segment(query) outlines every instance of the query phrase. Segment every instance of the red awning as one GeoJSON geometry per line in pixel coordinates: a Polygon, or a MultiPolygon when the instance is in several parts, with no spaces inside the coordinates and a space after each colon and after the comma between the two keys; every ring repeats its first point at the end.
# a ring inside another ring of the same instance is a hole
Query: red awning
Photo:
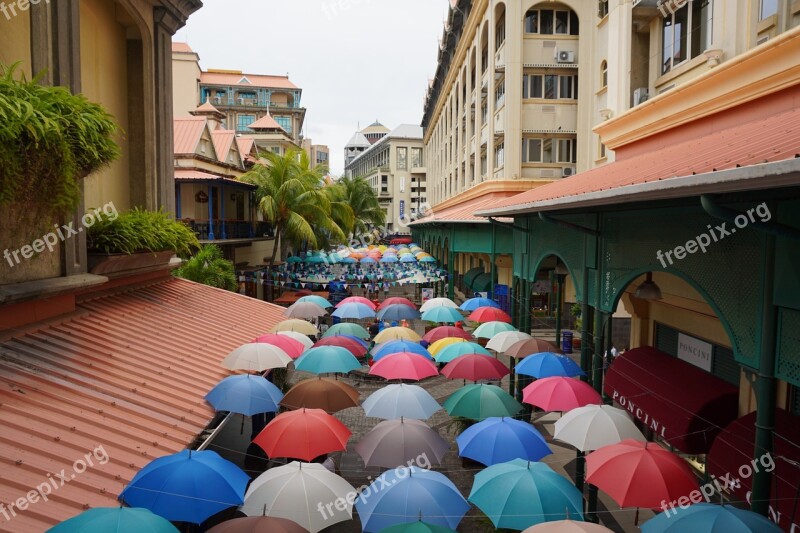
{"type": "Polygon", "coordinates": [[[402,238],[397,238],[391,239],[390,244],[395,244],[393,245],[402,244],[411,244],[412,240],[410,237],[400,237],[402,238]]]}
{"type": "Polygon", "coordinates": [[[616,358],[607,372],[604,387],[606,394],[646,426],[679,450],[686,453],[707,453],[720,430],[736,418],[738,406],[738,388],[684,361],[651,347],[642,347],[628,351],[616,358]]]}
{"type": "Polygon", "coordinates": [[[759,455],[754,463],[755,453],[755,429],[756,413],[753,412],[732,422],[717,437],[707,457],[707,472],[717,478],[740,482],[731,489],[736,499],[749,502],[754,467],[765,470],[772,470],[772,478],[769,513],[771,519],[785,531],[800,531],[800,436],[800,417],[793,416],[781,409],[776,409],[774,452],[768,456],[759,455]]]}

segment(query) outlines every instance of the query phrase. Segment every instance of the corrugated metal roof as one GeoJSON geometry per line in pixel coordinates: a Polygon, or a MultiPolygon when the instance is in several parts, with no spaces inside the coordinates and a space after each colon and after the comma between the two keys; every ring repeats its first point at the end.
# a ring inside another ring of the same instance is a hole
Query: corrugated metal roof
{"type": "Polygon", "coordinates": [[[229,153],[233,145],[235,137],[235,131],[231,130],[223,130],[219,129],[211,132],[214,146],[218,160],[223,163],[227,163],[229,153]]]}
{"type": "Polygon", "coordinates": [[[174,174],[176,181],[222,181],[248,188],[256,189],[258,187],[252,184],[246,183],[232,177],[225,177],[198,170],[190,169],[176,169],[174,174]]]}
{"type": "Polygon", "coordinates": [[[207,119],[204,117],[182,117],[173,119],[174,143],[174,154],[195,154],[197,146],[207,125],[207,119]]]}
{"type": "Polygon", "coordinates": [[[207,425],[215,413],[202,397],[228,373],[218,362],[233,349],[263,333],[283,319],[281,307],[244,296],[173,278],[113,295],[78,302],[77,311],[62,320],[34,327],[0,343],[0,413],[4,426],[0,434],[0,501],[7,505],[54,477],[59,485],[46,502],[38,501],[8,520],[0,513],[0,531],[27,532],[41,531],[90,507],[116,505],[116,496],[141,467],[154,458],[183,450],[207,425]],[[94,465],[72,478],[74,462],[99,447],[103,448],[92,458],[94,465]],[[57,475],[63,469],[69,481],[61,487],[57,475]],[[109,459],[106,464],[99,464],[105,450],[109,459]]]}
{"type": "Polygon", "coordinates": [[[516,192],[495,192],[482,195],[454,206],[441,210],[433,211],[431,215],[421,218],[411,224],[418,225],[430,223],[441,222],[488,223],[488,218],[478,217],[472,214],[482,209],[487,208],[516,195],[516,192]]]}

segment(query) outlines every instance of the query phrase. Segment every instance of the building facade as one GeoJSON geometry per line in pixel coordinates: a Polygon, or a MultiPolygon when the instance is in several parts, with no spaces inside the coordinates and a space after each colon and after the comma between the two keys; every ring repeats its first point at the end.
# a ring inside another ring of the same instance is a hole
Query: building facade
{"type": "Polygon", "coordinates": [[[309,139],[303,139],[302,148],[308,155],[312,166],[319,165],[323,165],[330,168],[330,151],[328,146],[324,145],[315,144],[309,139]]]}

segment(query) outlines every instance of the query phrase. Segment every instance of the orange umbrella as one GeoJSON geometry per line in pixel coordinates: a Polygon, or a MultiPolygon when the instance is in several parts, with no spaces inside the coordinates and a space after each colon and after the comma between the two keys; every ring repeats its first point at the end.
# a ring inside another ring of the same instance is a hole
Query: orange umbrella
{"type": "Polygon", "coordinates": [[[292,410],[302,408],[321,409],[329,413],[337,412],[341,410],[359,405],[359,392],[351,386],[341,381],[319,377],[315,379],[307,379],[299,382],[288,391],[280,402],[280,405],[292,410]]]}

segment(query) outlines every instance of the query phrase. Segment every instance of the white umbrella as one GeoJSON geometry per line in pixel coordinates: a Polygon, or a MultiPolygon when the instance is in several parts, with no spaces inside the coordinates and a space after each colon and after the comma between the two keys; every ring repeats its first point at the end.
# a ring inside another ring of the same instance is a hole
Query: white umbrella
{"type": "Polygon", "coordinates": [[[299,302],[299,300],[284,310],[283,315],[290,318],[299,318],[304,319],[309,318],[313,318],[327,315],[327,311],[319,305],[313,302],[299,302]]]}
{"type": "Polygon", "coordinates": [[[249,516],[269,516],[283,518],[293,521],[310,532],[315,533],[339,522],[352,519],[353,502],[357,493],[349,483],[320,464],[293,461],[286,465],[270,469],[259,476],[251,483],[246,493],[240,510],[249,516]]]}
{"type": "Polygon", "coordinates": [[[302,343],[305,347],[307,349],[311,348],[315,343],[306,335],[295,331],[280,331],[276,333],[280,335],[285,335],[302,343]]]}
{"type": "Polygon", "coordinates": [[[224,358],[221,363],[225,368],[233,370],[244,370],[261,372],[268,369],[279,368],[285,368],[292,360],[290,356],[282,349],[276,346],[265,343],[249,343],[238,347],[224,358]]]}
{"type": "Polygon", "coordinates": [[[504,352],[514,344],[518,342],[532,338],[529,334],[517,331],[504,331],[506,332],[501,332],[492,337],[486,344],[486,348],[493,350],[499,353],[504,352]]]}
{"type": "Polygon", "coordinates": [[[437,411],[442,408],[430,394],[420,386],[409,384],[392,384],[379,389],[366,398],[362,405],[365,411],[366,416],[388,419],[396,419],[401,417],[424,420],[429,418],[437,411]]]}
{"type": "Polygon", "coordinates": [[[424,312],[430,309],[437,307],[448,307],[458,309],[458,305],[448,298],[441,297],[431,299],[422,304],[422,305],[419,309],[420,312],[424,312]]]}
{"type": "Polygon", "coordinates": [[[299,319],[287,319],[276,324],[270,331],[274,333],[278,333],[284,331],[294,331],[308,335],[317,335],[319,332],[316,326],[305,320],[299,319]]]}
{"type": "Polygon", "coordinates": [[[554,438],[567,443],[584,452],[595,450],[608,445],[616,444],[625,439],[632,439],[642,442],[647,441],[625,411],[608,405],[588,405],[583,407],[573,409],[564,414],[555,424],[554,438]]]}

